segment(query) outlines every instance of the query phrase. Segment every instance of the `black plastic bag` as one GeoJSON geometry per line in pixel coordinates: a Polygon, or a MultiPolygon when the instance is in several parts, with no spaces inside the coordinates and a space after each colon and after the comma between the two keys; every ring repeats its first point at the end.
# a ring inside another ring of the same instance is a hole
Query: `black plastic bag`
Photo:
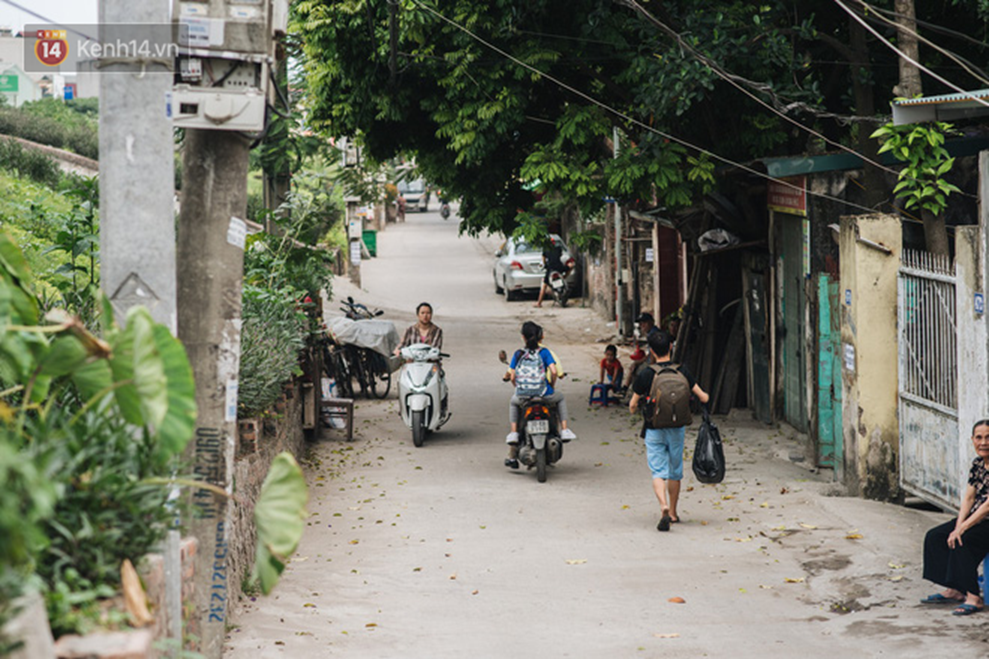
{"type": "Polygon", "coordinates": [[[722,442],[718,428],[711,420],[707,407],[703,406],[703,420],[699,429],[693,455],[692,468],[695,476],[699,482],[709,484],[720,483],[724,478],[726,468],[722,442]]]}

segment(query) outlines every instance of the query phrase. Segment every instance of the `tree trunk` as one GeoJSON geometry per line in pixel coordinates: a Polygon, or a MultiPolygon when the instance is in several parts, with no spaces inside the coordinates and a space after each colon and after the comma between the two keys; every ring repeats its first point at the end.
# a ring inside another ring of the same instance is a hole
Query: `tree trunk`
{"type": "MultiPolygon", "coordinates": [[[[919,48],[915,15],[914,0],[895,0],[894,5],[897,18],[898,45],[902,53],[915,61],[919,61],[919,48]]],[[[901,97],[912,98],[922,95],[922,84],[919,68],[901,56],[899,60],[900,82],[894,89],[894,95],[901,97]]]]}
{"type": "Polygon", "coordinates": [[[925,240],[927,251],[935,254],[949,256],[949,245],[946,228],[943,216],[935,215],[930,211],[925,209],[921,214],[924,228],[925,240]]]}

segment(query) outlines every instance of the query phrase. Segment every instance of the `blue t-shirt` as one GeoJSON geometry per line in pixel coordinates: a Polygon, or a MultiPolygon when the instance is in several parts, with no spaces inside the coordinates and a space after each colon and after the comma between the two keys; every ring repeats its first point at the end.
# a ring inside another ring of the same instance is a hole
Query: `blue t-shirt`
{"type": "MultiPolygon", "coordinates": [[[[550,351],[544,347],[540,347],[539,354],[547,373],[546,389],[542,395],[549,396],[554,393],[553,387],[549,384],[548,371],[550,365],[556,363],[550,351]]],[[[514,371],[516,368],[519,360],[524,351],[518,349],[513,356],[509,367],[514,371]]]]}

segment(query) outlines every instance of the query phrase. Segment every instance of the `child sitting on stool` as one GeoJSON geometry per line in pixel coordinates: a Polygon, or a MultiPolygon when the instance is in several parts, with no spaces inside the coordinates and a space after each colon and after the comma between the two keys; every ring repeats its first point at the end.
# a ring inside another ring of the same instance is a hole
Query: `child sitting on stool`
{"type": "Polygon", "coordinates": [[[599,383],[607,385],[606,395],[611,392],[618,396],[622,395],[624,391],[623,384],[623,368],[617,357],[617,350],[616,346],[610,344],[606,346],[604,358],[600,361],[600,370],[599,383]]]}

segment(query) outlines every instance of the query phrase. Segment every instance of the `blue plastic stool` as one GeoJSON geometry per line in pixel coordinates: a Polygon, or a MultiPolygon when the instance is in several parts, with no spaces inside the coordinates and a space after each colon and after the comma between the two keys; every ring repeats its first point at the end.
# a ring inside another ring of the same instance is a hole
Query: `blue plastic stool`
{"type": "Polygon", "coordinates": [[[609,394],[610,385],[602,383],[592,384],[589,399],[588,405],[598,404],[604,407],[608,407],[609,402],[608,392],[609,394]]]}

